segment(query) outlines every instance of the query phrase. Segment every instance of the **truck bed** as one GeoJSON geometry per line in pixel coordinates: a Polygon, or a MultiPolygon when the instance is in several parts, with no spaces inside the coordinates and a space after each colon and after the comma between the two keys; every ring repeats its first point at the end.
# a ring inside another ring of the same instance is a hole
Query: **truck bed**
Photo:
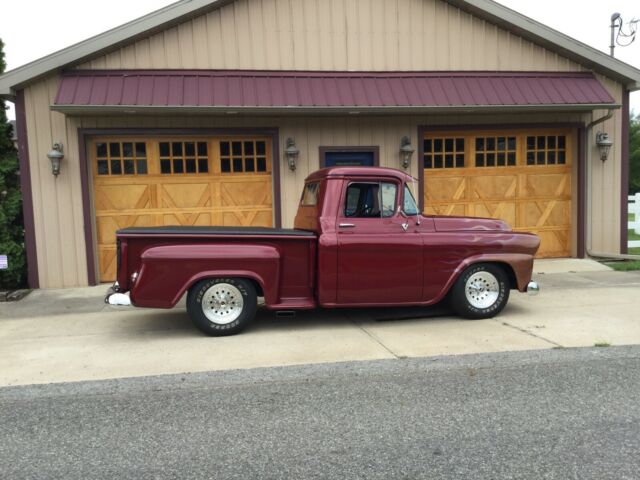
{"type": "Polygon", "coordinates": [[[307,237],[314,237],[315,233],[303,230],[263,227],[247,227],[193,226],[163,226],[161,227],[131,227],[123,229],[117,231],[117,235],[186,235],[190,236],[194,235],[213,236],[284,236],[307,237]]]}

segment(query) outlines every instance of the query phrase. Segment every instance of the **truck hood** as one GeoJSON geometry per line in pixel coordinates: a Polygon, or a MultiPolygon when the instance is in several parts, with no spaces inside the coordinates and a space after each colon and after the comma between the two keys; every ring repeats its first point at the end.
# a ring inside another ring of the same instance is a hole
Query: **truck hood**
{"type": "Polygon", "coordinates": [[[435,230],[440,232],[455,231],[511,231],[511,227],[504,221],[496,219],[469,217],[439,216],[433,216],[435,230]]]}

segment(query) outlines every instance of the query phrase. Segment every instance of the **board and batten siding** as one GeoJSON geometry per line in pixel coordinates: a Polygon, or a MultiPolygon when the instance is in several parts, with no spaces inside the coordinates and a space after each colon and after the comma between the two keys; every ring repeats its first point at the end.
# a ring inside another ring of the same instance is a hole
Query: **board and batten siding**
{"type": "Polygon", "coordinates": [[[581,65],[439,0],[237,0],[227,5],[78,66],[82,69],[129,69],[144,68],[167,69],[219,69],[377,71],[427,70],[540,70],[557,71],[582,70],[581,65]]]}
{"type": "MultiPolygon", "coordinates": [[[[340,70],[530,70],[553,71],[582,70],[582,66],[438,0],[239,0],[223,7],[78,66],[84,69],[135,69],[139,68],[208,69],[340,70]]],[[[398,150],[401,137],[408,135],[417,151],[419,125],[443,125],[590,122],[592,115],[550,114],[411,116],[275,117],[138,116],[74,117],[50,111],[60,79],[56,74],[25,87],[25,102],[40,286],[46,288],[81,286],[88,284],[77,128],[158,128],[279,127],[281,149],[287,137],[294,137],[301,152],[296,172],[289,171],[280,155],[281,185],[283,227],[292,226],[303,179],[319,166],[318,150],[320,146],[380,146],[380,165],[399,168],[398,150]],[[57,140],[64,144],[65,155],[60,176],[53,178],[46,154],[57,140]]],[[[616,143],[607,162],[593,161],[593,248],[602,251],[619,251],[619,195],[622,155],[616,143]]],[[[621,137],[621,111],[616,111],[613,118],[598,128],[606,130],[617,143],[621,137]]],[[[622,85],[601,75],[597,77],[619,103],[622,98],[622,85]]],[[[419,159],[414,156],[410,173],[417,176],[419,159]]],[[[593,157],[599,156],[592,137],[593,157]]],[[[594,118],[607,112],[594,112],[594,118]]]]}

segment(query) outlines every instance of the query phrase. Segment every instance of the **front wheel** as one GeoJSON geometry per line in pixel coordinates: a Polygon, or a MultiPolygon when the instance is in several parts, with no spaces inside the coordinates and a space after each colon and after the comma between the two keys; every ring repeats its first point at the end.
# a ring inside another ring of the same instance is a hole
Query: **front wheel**
{"type": "Polygon", "coordinates": [[[495,264],[475,264],[467,268],[455,282],[450,293],[451,305],[460,316],[470,319],[480,319],[493,317],[499,313],[507,303],[510,291],[509,280],[504,270],[495,264]]]}
{"type": "Polygon", "coordinates": [[[187,311],[192,321],[197,328],[206,334],[212,336],[219,336],[232,335],[238,333],[245,328],[255,315],[257,307],[257,295],[254,285],[248,280],[236,278],[215,278],[203,280],[197,283],[189,290],[187,298],[187,311]]]}

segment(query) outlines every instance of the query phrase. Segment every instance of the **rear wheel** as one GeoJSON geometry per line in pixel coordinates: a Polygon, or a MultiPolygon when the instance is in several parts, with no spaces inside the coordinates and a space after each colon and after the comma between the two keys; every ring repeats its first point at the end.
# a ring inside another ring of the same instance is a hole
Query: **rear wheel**
{"type": "Polygon", "coordinates": [[[190,317],[195,326],[207,335],[216,336],[232,335],[238,333],[245,328],[255,315],[257,307],[257,296],[255,288],[250,281],[238,278],[216,278],[201,281],[195,284],[189,291],[187,298],[187,310],[190,317]]]}
{"type": "Polygon", "coordinates": [[[467,268],[455,282],[450,293],[450,302],[455,311],[464,318],[475,319],[489,318],[498,314],[505,306],[509,298],[510,286],[507,275],[503,269],[493,264],[475,264],[467,268]]]}

